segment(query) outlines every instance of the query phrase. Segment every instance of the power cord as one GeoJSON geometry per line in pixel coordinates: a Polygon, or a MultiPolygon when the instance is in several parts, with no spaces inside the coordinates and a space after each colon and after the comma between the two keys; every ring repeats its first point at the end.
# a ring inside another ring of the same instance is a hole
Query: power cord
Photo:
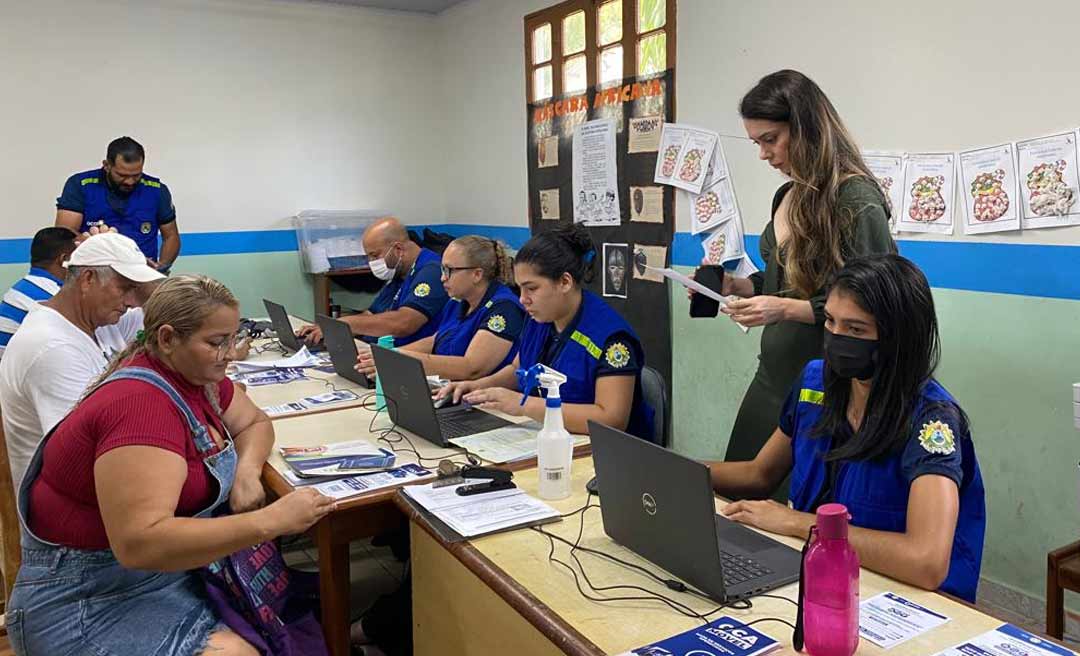
{"type": "Polygon", "coordinates": [[[457,462],[456,464],[466,464],[477,466],[481,465],[481,459],[475,454],[463,447],[452,447],[457,452],[448,458],[444,457],[428,457],[422,456],[408,436],[397,429],[397,424],[393,419],[393,414],[397,414],[396,400],[384,395],[385,405],[380,408],[370,402],[377,393],[372,392],[361,398],[361,408],[374,411],[369,424],[369,433],[378,433],[377,441],[385,442],[394,453],[412,453],[417,459],[417,464],[423,467],[430,467],[424,462],[433,462],[436,466],[444,460],[449,460],[453,462],[454,457],[463,456],[467,459],[466,463],[457,462]],[[392,424],[388,428],[377,431],[374,425],[378,417],[385,411],[392,424]],[[395,413],[390,414],[390,404],[394,404],[395,413]],[[403,442],[409,446],[399,448],[403,442]]]}
{"type": "MultiPolygon", "coordinates": [[[[590,509],[601,507],[593,504],[591,495],[585,505],[559,517],[564,518],[580,515],[578,535],[573,542],[562,537],[548,532],[541,527],[531,527],[535,531],[549,539],[549,561],[554,562],[571,572],[579,593],[587,599],[601,603],[608,603],[616,601],[659,601],[684,616],[699,620],[706,624],[710,622],[710,617],[727,608],[750,610],[754,605],[750,599],[739,600],[729,604],[723,604],[708,612],[700,613],[680,602],[651,590],[639,586],[629,585],[597,586],[593,584],[576,552],[581,552],[605,559],[636,571],[676,592],[685,592],[708,601],[714,601],[710,597],[673,578],[666,578],[646,568],[599,550],[581,546],[580,542],[583,536],[585,516],[590,509]],[[567,563],[555,557],[555,545],[556,541],[569,547],[571,557],[581,571],[581,579],[576,570],[567,563]],[[649,596],[594,596],[585,591],[581,583],[582,578],[592,593],[599,593],[617,590],[633,590],[642,592],[649,596]]],[[[794,629],[794,625],[785,619],[773,617],[766,617],[751,621],[744,626],[767,622],[782,623],[794,629]]],[[[761,594],[755,596],[786,601],[797,606],[797,602],[781,595],[761,594]]]]}

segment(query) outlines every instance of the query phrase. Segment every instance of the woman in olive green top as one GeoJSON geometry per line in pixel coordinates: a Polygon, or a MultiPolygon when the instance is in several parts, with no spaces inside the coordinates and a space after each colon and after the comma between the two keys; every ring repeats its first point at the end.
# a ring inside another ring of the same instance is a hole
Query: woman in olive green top
{"type": "MultiPolygon", "coordinates": [[[[828,98],[814,82],[797,71],[786,70],[767,75],[741,100],[740,111],[748,136],[759,146],[761,158],[790,178],[774,195],[771,219],[760,237],[760,253],[767,267],[749,278],[725,278],[724,294],[743,297],[726,305],[723,311],[744,326],[763,326],[758,369],[744,397],[728,445],[725,460],[752,460],[776,427],[783,401],[807,362],[822,356],[825,290],[828,280],[848,259],[862,255],[897,252],[890,231],[886,199],[828,98]]],[[[778,497],[787,499],[785,489],[776,491],[778,497]]]]}

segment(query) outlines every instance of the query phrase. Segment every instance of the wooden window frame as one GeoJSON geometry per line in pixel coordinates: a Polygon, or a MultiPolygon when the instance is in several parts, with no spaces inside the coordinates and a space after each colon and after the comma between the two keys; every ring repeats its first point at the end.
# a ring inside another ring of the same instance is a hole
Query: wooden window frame
{"type": "MultiPolygon", "coordinates": [[[[585,11],[586,90],[598,87],[599,63],[598,9],[607,0],[567,0],[551,7],[527,15],[524,19],[525,65],[526,77],[526,103],[546,102],[563,96],[563,60],[578,54],[566,55],[562,54],[562,19],[578,11],[585,11]],[[551,61],[533,64],[533,31],[546,23],[551,23],[551,61]],[[552,98],[533,100],[534,77],[536,68],[551,64],[552,80],[552,98]]],[[[623,0],[623,32],[620,40],[607,44],[605,49],[620,43],[623,48],[623,78],[637,76],[637,46],[640,39],[662,32],[666,34],[666,70],[674,69],[676,62],[676,0],[665,0],[665,23],[663,27],[639,35],[637,31],[637,13],[639,0],[623,0]]]]}

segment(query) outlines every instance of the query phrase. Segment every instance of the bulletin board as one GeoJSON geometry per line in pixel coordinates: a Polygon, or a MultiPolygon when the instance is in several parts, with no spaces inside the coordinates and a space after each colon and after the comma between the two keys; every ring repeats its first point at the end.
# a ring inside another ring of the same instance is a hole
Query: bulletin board
{"type": "MultiPolygon", "coordinates": [[[[663,279],[652,276],[639,265],[645,259],[653,266],[669,266],[674,230],[674,189],[653,183],[661,124],[674,121],[674,72],[670,70],[658,75],[627,78],[617,84],[528,105],[527,157],[528,161],[529,223],[533,235],[574,220],[573,160],[575,128],[588,121],[607,119],[614,120],[619,224],[587,228],[597,249],[596,277],[587,287],[603,298],[633,326],[644,346],[647,365],[661,373],[671,391],[671,329],[669,292],[663,279]]],[[[582,199],[589,203],[603,200],[582,199]]]]}

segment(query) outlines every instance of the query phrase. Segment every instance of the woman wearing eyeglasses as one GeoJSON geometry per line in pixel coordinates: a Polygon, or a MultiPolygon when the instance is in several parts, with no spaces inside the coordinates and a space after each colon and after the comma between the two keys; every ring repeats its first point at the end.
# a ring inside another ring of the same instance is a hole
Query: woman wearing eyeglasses
{"type": "MultiPolygon", "coordinates": [[[[438,326],[435,334],[403,347],[398,351],[421,360],[427,374],[454,380],[473,380],[484,377],[512,362],[517,352],[517,343],[524,321],[524,311],[516,295],[508,286],[513,280],[512,260],[498,241],[470,234],[459,238],[449,244],[442,257],[442,284],[451,299],[444,307],[438,318],[438,326]]],[[[375,368],[370,351],[359,353],[356,369],[371,376],[375,368]]]]}
{"type": "Polygon", "coordinates": [[[333,509],[333,500],[305,487],[268,504],[259,477],[274,442],[274,430],[266,415],[226,377],[226,367],[234,357],[239,316],[237,299],[222,284],[204,276],[175,276],[164,281],[145,304],[144,333],[116,358],[70,414],[46,436],[34,454],[19,491],[19,510],[23,525],[21,566],[7,610],[7,628],[16,654],[117,653],[168,655],[246,655],[258,653],[245,639],[228,629],[207,594],[198,570],[236,551],[285,535],[303,532],[333,509]]]}

